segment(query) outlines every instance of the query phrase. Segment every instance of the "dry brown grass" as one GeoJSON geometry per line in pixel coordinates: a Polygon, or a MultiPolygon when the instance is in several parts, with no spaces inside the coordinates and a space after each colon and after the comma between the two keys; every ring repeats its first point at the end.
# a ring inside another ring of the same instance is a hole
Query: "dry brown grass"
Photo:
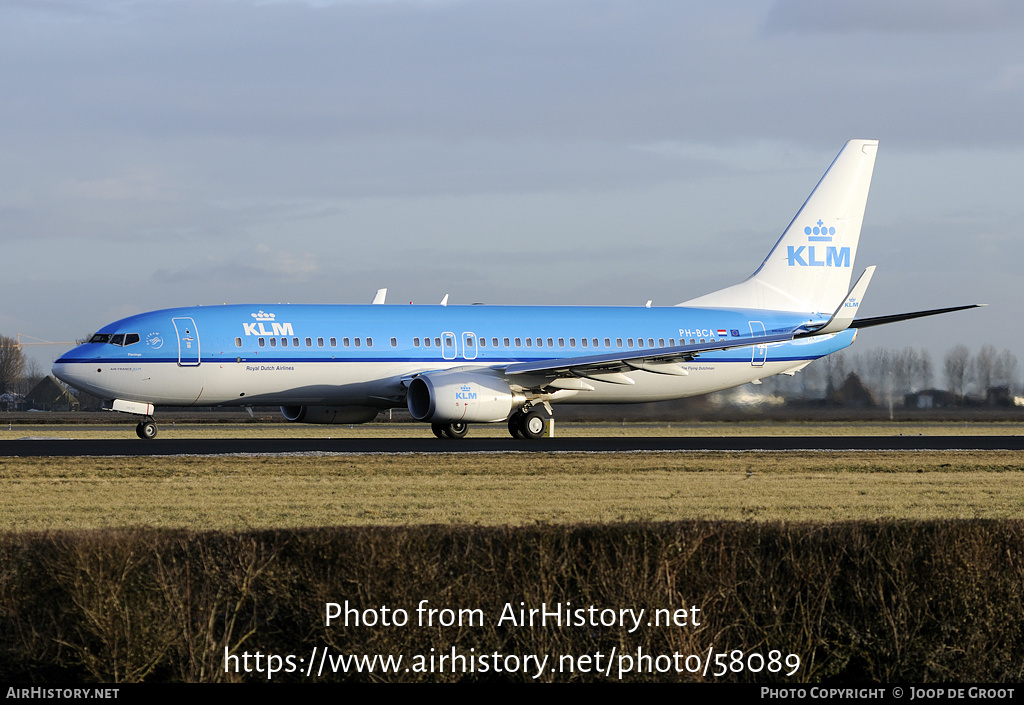
{"type": "Polygon", "coordinates": [[[1024,517],[1024,461],[1018,452],[960,452],[698,453],[260,456],[243,457],[20,459],[0,459],[0,530],[86,529],[135,526],[205,530],[234,530],[361,525],[470,524],[488,526],[699,519],[826,521],[894,519],[995,519],[1024,517]]]}

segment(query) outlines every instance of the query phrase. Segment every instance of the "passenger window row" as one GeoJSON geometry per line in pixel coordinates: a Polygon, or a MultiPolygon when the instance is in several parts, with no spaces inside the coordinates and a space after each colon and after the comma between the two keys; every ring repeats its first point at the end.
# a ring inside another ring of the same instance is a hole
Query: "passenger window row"
{"type": "MultiPolygon", "coordinates": [[[[482,336],[475,340],[473,336],[466,336],[465,346],[472,349],[477,343],[480,349],[491,348],[495,349],[526,348],[588,348],[601,349],[602,338],[580,338],[577,345],[577,338],[573,337],[568,338],[568,347],[564,337],[555,338],[551,337],[517,337],[489,338],[482,336]]],[[[605,349],[622,348],[650,348],[673,347],[677,345],[676,338],[636,338],[616,338],[613,347],[612,339],[605,337],[602,342],[605,349]]],[[[442,337],[413,337],[413,347],[418,348],[441,347],[442,337]]],[[[454,347],[455,341],[452,337],[445,335],[444,340],[446,347],[454,347]]],[[[686,339],[678,339],[678,345],[686,345],[686,339]]],[[[690,339],[689,344],[696,344],[696,339],[690,339]]],[[[706,343],[707,339],[701,339],[700,343],[706,343]]]]}
{"type": "MultiPolygon", "coordinates": [[[[262,348],[268,345],[273,348],[280,347],[310,348],[314,347],[312,337],[301,339],[297,337],[290,338],[284,337],[279,338],[271,337],[259,337],[256,344],[262,348]]],[[[358,337],[350,338],[344,336],[341,340],[341,348],[347,348],[352,347],[359,348],[363,347],[372,348],[374,344],[372,337],[358,337]]],[[[334,337],[327,338],[317,337],[315,347],[320,348],[328,347],[333,348],[338,348],[338,339],[334,337]]],[[[243,348],[243,341],[242,337],[235,337],[235,348],[243,348]]],[[[391,347],[397,347],[397,338],[390,338],[391,347]]]]}
{"type": "MultiPolygon", "coordinates": [[[[513,337],[493,338],[467,336],[464,341],[466,348],[472,348],[478,344],[480,349],[491,348],[496,349],[525,348],[566,348],[566,337],[557,337],[557,347],[553,337],[513,337]]],[[[614,348],[635,348],[672,347],[676,345],[676,338],[636,338],[616,338],[614,348]]],[[[259,337],[256,344],[260,347],[275,347],[314,348],[313,338],[285,337],[259,337]]],[[[90,338],[89,343],[108,343],[122,348],[140,342],[140,334],[105,334],[97,333],[90,338]]],[[[341,348],[372,348],[374,344],[372,337],[342,337],[341,348]]],[[[577,341],[581,349],[601,349],[602,338],[579,338],[569,337],[568,348],[577,348],[577,341]]],[[[413,337],[413,348],[442,348],[442,337],[413,337]]],[[[317,336],[315,348],[338,348],[338,341],[336,337],[325,338],[317,336]]],[[[453,349],[457,343],[451,335],[443,335],[445,348],[453,349]]],[[[612,339],[605,337],[603,341],[603,349],[613,349],[612,339]]],[[[235,337],[235,348],[243,348],[243,338],[235,337]]],[[[392,348],[398,347],[397,337],[391,337],[389,342],[392,348]]],[[[684,346],[688,342],[681,338],[677,343],[684,346]]],[[[689,344],[696,344],[698,340],[691,338],[689,344]]],[[[709,340],[701,338],[698,342],[705,343],[709,340]]],[[[709,342],[716,342],[712,337],[709,342]]]]}
{"type": "MultiPolygon", "coordinates": [[[[480,349],[491,348],[496,349],[525,348],[566,348],[566,337],[557,337],[557,346],[553,337],[513,337],[493,338],[467,336],[464,341],[466,348],[472,348],[478,344],[480,349]]],[[[613,347],[611,338],[599,338],[579,338],[579,347],[585,349],[657,348],[677,346],[676,338],[653,338],[615,338],[613,347]]],[[[257,342],[259,347],[296,347],[314,348],[312,337],[273,338],[258,337],[257,342]]],[[[96,334],[89,342],[109,342],[116,345],[128,345],[140,341],[137,334],[118,335],[96,334]],[[117,342],[122,337],[125,342],[117,342]]],[[[341,348],[373,348],[373,337],[342,337],[341,348]]],[[[442,336],[413,338],[413,348],[442,348],[442,336]]],[[[338,348],[338,339],[334,337],[328,338],[329,345],[325,344],[325,338],[317,337],[315,348],[338,348]]],[[[453,349],[457,343],[451,335],[443,335],[444,348],[453,349]]],[[[577,348],[577,338],[571,336],[568,340],[568,349],[577,348]]],[[[243,338],[235,337],[235,346],[240,349],[243,345],[243,338]]],[[[391,348],[398,347],[397,337],[390,337],[391,348]]],[[[681,338],[677,344],[684,345],[688,342],[681,338]]],[[[696,344],[698,340],[691,338],[689,344],[696,344]]],[[[703,344],[709,341],[703,338],[698,341],[703,344]]],[[[713,337],[709,342],[716,342],[713,337]]]]}

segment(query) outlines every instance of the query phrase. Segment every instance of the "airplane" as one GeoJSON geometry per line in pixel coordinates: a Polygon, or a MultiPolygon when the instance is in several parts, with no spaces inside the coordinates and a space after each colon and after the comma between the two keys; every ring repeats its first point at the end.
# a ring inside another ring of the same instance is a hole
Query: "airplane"
{"type": "Polygon", "coordinates": [[[855,318],[875,268],[867,267],[851,288],[850,284],[878,144],[877,140],[852,140],[847,142],[757,270],[742,282],[674,306],[452,306],[394,305],[386,304],[383,288],[369,305],[228,305],[175,308],[134,315],[104,326],[85,343],[60,356],[51,371],[70,386],[104,399],[105,408],[138,416],[137,435],[147,440],[156,437],[155,407],[278,405],[286,421],[318,424],[353,424],[371,421],[383,410],[406,407],[415,421],[429,423],[437,438],[463,438],[471,423],[506,423],[513,438],[541,438],[554,404],[651,402],[707,394],[781,374],[793,374],[814,360],[850,346],[861,328],[970,308],[979,304],[862,319],[855,318]]]}

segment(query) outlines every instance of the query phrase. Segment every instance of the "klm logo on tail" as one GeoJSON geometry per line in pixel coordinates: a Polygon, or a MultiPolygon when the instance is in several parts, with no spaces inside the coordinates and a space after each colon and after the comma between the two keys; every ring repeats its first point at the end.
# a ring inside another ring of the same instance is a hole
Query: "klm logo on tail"
{"type": "MultiPolygon", "coordinates": [[[[851,260],[850,247],[838,247],[831,245],[821,245],[810,244],[798,246],[791,245],[787,246],[787,254],[788,266],[837,267],[851,267],[851,260]]],[[[831,242],[837,230],[834,226],[825,227],[823,222],[820,218],[815,225],[805,227],[804,232],[808,237],[808,243],[818,243],[831,242]]]]}

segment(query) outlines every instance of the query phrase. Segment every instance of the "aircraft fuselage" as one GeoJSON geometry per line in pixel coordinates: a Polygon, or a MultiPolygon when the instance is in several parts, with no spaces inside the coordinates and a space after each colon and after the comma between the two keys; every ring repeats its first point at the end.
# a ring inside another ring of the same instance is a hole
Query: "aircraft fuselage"
{"type": "MultiPolygon", "coordinates": [[[[791,330],[809,319],[786,312],[693,309],[684,307],[587,307],[355,305],[233,305],[170,309],[136,315],[103,327],[90,341],[66,353],[54,365],[54,373],[77,388],[103,398],[118,398],[163,406],[258,405],[352,405],[388,408],[405,406],[403,380],[419,374],[456,368],[499,369],[517,363],[615,353],[623,357],[649,355],[652,350],[683,345],[727,341],[791,330]]],[[[685,374],[671,375],[631,370],[632,385],[589,380],[594,389],[560,396],[559,402],[580,403],[639,402],[666,400],[717,391],[782,372],[851,344],[853,330],[836,335],[706,352],[680,365],[685,374]]]]}

